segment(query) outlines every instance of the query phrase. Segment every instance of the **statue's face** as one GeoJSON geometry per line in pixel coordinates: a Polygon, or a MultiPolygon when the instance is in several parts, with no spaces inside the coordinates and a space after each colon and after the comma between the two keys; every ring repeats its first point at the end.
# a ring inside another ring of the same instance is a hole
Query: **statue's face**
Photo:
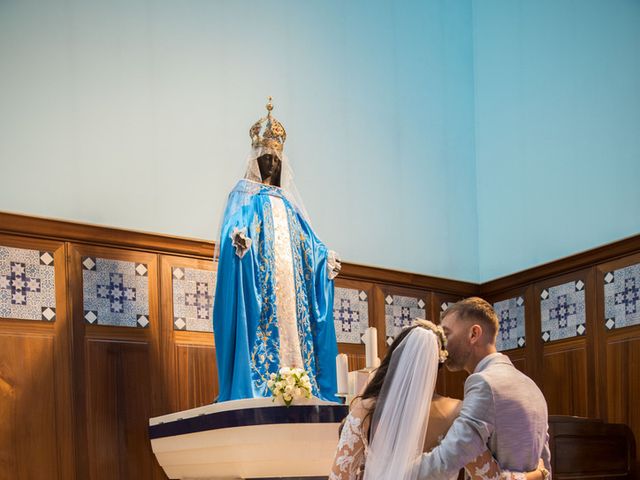
{"type": "Polygon", "coordinates": [[[278,186],[280,186],[281,168],[282,166],[280,158],[272,154],[265,154],[257,158],[257,160],[260,172],[263,183],[278,186]]]}

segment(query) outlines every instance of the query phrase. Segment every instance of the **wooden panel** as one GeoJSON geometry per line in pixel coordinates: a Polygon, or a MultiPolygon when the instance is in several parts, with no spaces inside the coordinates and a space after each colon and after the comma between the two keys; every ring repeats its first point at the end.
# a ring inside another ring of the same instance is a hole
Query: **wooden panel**
{"type": "Polygon", "coordinates": [[[442,366],[439,371],[438,376],[438,382],[436,385],[436,392],[449,397],[463,400],[464,396],[464,384],[468,376],[467,372],[463,371],[451,372],[446,366],[442,366]]]}
{"type": "Polygon", "coordinates": [[[558,480],[571,479],[600,479],[607,478],[632,479],[637,477],[633,474],[635,450],[634,440],[629,428],[625,425],[604,423],[603,421],[572,417],[551,415],[549,419],[550,447],[553,478],[558,480]]]}
{"type": "Polygon", "coordinates": [[[548,402],[549,414],[585,416],[597,418],[598,412],[595,382],[595,340],[597,336],[596,319],[595,273],[593,268],[590,268],[547,279],[534,285],[534,303],[533,307],[535,328],[532,334],[535,351],[542,351],[542,355],[537,357],[538,380],[542,382],[542,389],[548,402]],[[582,282],[585,302],[584,308],[586,333],[582,336],[578,336],[546,342],[542,342],[542,299],[541,294],[544,290],[551,294],[553,288],[570,282],[582,282]]]}
{"type": "Polygon", "coordinates": [[[215,349],[210,346],[202,346],[178,343],[175,347],[177,391],[171,393],[178,396],[178,406],[176,410],[184,410],[212,403],[218,394],[218,378],[216,364],[215,349]]]}
{"type": "Polygon", "coordinates": [[[160,260],[160,282],[161,286],[160,321],[162,328],[162,370],[163,382],[168,393],[167,398],[166,413],[192,408],[212,403],[218,394],[218,380],[213,332],[180,331],[174,329],[174,314],[172,269],[175,267],[214,271],[217,265],[207,260],[161,255],[160,260]]]}
{"type": "Polygon", "coordinates": [[[525,353],[517,350],[512,350],[508,352],[505,352],[512,362],[515,367],[520,371],[526,375],[527,373],[527,362],[525,353]]]}
{"type": "Polygon", "coordinates": [[[118,341],[107,339],[89,339],[86,345],[85,385],[87,390],[86,402],[87,416],[88,446],[87,451],[90,468],[90,479],[95,480],[110,480],[116,478],[166,478],[161,472],[151,451],[148,435],[148,418],[152,416],[153,376],[151,365],[151,349],[149,343],[122,340],[118,341]]]}
{"type": "Polygon", "coordinates": [[[545,345],[543,359],[543,384],[542,391],[547,401],[549,414],[554,415],[570,415],[586,417],[589,411],[586,340],[582,338],[574,341],[545,345]]]}
{"type": "Polygon", "coordinates": [[[65,245],[59,242],[7,235],[0,235],[0,245],[10,247],[52,252],[54,259],[56,314],[53,322],[0,318],[0,478],[61,478],[72,480],[76,478],[74,468],[75,458],[73,446],[73,415],[72,383],[70,349],[70,326],[67,303],[65,245]]]}
{"type": "Polygon", "coordinates": [[[51,334],[34,334],[28,335],[0,333],[0,420],[0,478],[50,478],[52,473],[60,471],[56,452],[58,441],[56,423],[56,399],[54,341],[51,334]]]}
{"type": "Polygon", "coordinates": [[[640,475],[640,407],[640,339],[640,326],[633,326],[610,330],[605,327],[604,287],[604,277],[607,272],[640,263],[640,252],[632,255],[598,265],[596,270],[597,298],[596,329],[597,337],[596,362],[598,385],[598,396],[600,404],[600,416],[608,422],[624,423],[630,427],[636,439],[637,457],[638,461],[636,467],[640,475]]]}
{"type": "MultiPolygon", "coordinates": [[[[606,344],[606,398],[608,410],[607,415],[607,421],[617,423],[623,423],[629,426],[638,440],[640,437],[640,327],[628,327],[628,331],[620,331],[615,335],[611,335],[606,344]]],[[[640,458],[640,441],[637,441],[638,448],[637,457],[640,458]]]]}
{"type": "Polygon", "coordinates": [[[68,248],[74,334],[74,369],[77,412],[76,417],[77,447],[78,453],[77,466],[79,478],[95,480],[124,478],[165,479],[165,475],[155,460],[147,434],[148,418],[166,413],[167,385],[162,381],[160,355],[161,327],[158,314],[158,272],[156,255],[146,253],[90,246],[70,244],[68,248]],[[83,281],[81,261],[86,256],[143,263],[148,267],[148,327],[136,328],[88,324],[83,316],[83,281]]]}

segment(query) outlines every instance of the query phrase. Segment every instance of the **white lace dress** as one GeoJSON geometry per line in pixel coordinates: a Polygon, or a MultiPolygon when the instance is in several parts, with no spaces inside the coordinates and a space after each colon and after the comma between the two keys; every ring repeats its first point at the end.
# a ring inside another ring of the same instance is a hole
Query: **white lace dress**
{"type": "Polygon", "coordinates": [[[364,468],[368,447],[367,435],[363,431],[363,423],[366,413],[359,407],[353,408],[345,420],[337,449],[336,455],[332,469],[329,475],[329,480],[359,480],[363,478],[364,468]]]}
{"type": "MultiPolygon", "coordinates": [[[[361,480],[364,475],[364,470],[368,449],[367,433],[368,429],[368,421],[367,412],[358,400],[353,403],[350,414],[346,417],[337,448],[335,459],[328,480],[361,480]]],[[[473,480],[528,480],[525,473],[501,470],[497,462],[488,450],[465,467],[466,478],[473,480]]]]}

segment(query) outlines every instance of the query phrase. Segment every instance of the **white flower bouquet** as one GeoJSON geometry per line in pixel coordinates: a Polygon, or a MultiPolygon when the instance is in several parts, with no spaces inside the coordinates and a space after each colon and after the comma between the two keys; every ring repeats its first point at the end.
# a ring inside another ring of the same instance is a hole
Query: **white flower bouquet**
{"type": "Polygon", "coordinates": [[[309,377],[306,371],[300,368],[296,368],[282,367],[277,374],[273,372],[267,382],[268,389],[272,392],[274,402],[278,398],[282,398],[286,406],[290,406],[295,399],[306,398],[311,398],[311,385],[309,377]]]}

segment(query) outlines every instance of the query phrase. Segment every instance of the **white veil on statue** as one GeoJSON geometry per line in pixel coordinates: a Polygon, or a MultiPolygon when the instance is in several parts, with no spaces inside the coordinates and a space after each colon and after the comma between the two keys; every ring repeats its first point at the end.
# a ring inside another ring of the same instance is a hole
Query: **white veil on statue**
{"type": "Polygon", "coordinates": [[[435,387],[438,369],[440,347],[435,333],[427,328],[418,327],[413,329],[393,352],[388,371],[376,403],[371,424],[370,442],[365,467],[364,480],[414,480],[418,478],[420,463],[427,427],[431,402],[435,387]]]}
{"type": "Polygon", "coordinates": [[[277,188],[299,214],[303,217],[307,224],[311,226],[309,218],[295,183],[293,172],[288,157],[283,153],[283,148],[286,137],[286,133],[280,122],[271,115],[273,107],[270,96],[267,107],[268,115],[260,119],[250,128],[250,136],[252,140],[252,148],[247,158],[242,178],[236,185],[229,195],[226,205],[221,215],[215,240],[214,260],[219,259],[219,249],[220,237],[226,218],[230,218],[242,207],[249,204],[252,196],[259,192],[265,186],[262,182],[258,161],[261,156],[270,154],[279,158],[281,162],[280,186],[271,188],[277,188]]]}
{"type": "Polygon", "coordinates": [[[246,166],[243,178],[248,181],[256,183],[256,188],[260,188],[262,182],[258,162],[258,158],[264,155],[270,154],[278,157],[281,162],[281,167],[280,188],[283,194],[292,205],[303,217],[310,224],[308,216],[300,195],[294,181],[294,176],[288,156],[283,152],[267,146],[258,146],[252,148],[247,158],[246,166]]]}

